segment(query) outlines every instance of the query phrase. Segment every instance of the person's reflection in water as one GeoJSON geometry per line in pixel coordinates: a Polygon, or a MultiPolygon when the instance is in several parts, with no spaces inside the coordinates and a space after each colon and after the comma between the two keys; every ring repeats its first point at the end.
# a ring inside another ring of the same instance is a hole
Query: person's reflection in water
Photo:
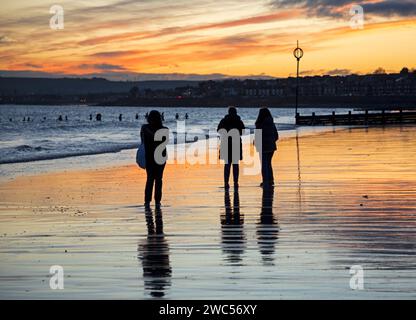
{"type": "Polygon", "coordinates": [[[278,234],[279,230],[277,221],[274,216],[273,209],[274,187],[269,188],[263,188],[262,204],[259,221],[257,225],[257,235],[259,250],[261,254],[263,263],[265,265],[273,265],[274,259],[275,246],[278,238],[278,234]]]}
{"type": "Polygon", "coordinates": [[[155,209],[155,224],[153,218],[153,213],[151,207],[146,207],[145,212],[148,233],[146,239],[138,247],[138,257],[142,264],[145,292],[149,293],[152,297],[159,298],[164,297],[166,289],[171,286],[171,276],[172,272],[170,264],[169,251],[169,245],[165,238],[163,231],[163,227],[162,212],[160,208],[155,209]]]}
{"type": "Polygon", "coordinates": [[[241,256],[244,252],[246,239],[245,237],[243,223],[244,225],[244,215],[240,215],[240,206],[238,188],[234,189],[233,205],[231,205],[231,201],[229,189],[225,189],[224,203],[225,211],[221,213],[222,246],[223,250],[223,253],[227,255],[225,259],[228,262],[232,264],[236,264],[240,263],[242,259],[241,256]]]}

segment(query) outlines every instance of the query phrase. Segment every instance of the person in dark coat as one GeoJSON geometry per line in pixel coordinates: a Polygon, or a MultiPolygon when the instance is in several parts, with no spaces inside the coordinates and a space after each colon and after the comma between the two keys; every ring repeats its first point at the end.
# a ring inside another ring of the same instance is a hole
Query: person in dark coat
{"type": "Polygon", "coordinates": [[[154,199],[157,207],[159,207],[162,199],[162,181],[164,169],[166,164],[167,156],[166,146],[168,142],[169,133],[168,128],[163,126],[161,115],[158,111],[154,110],[149,113],[147,120],[148,124],[142,126],[140,135],[145,148],[146,166],[147,179],[145,189],[145,206],[149,206],[152,198],[153,186],[155,190],[154,199]]]}
{"type": "Polygon", "coordinates": [[[225,188],[229,188],[229,180],[231,168],[231,164],[233,167],[233,172],[234,186],[238,188],[239,170],[239,161],[242,160],[242,144],[241,137],[245,126],[241,119],[237,114],[237,109],[234,107],[229,107],[227,115],[219,122],[217,130],[220,134],[221,141],[220,152],[220,159],[224,160],[225,163],[224,168],[224,184],[225,188]]]}
{"type": "Polygon", "coordinates": [[[274,154],[277,149],[276,143],[279,137],[274,121],[269,109],[264,107],[260,109],[255,125],[256,128],[255,141],[256,148],[260,155],[261,162],[262,182],[261,187],[270,187],[274,185],[274,180],[272,164],[272,159],[274,154]]]}

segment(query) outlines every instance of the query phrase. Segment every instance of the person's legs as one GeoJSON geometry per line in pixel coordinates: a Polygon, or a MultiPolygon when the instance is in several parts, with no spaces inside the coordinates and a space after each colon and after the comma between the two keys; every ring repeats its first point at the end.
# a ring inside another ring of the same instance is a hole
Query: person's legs
{"type": "Polygon", "coordinates": [[[274,152],[266,152],[261,154],[262,166],[262,171],[263,185],[272,185],[274,182],[273,172],[272,163],[272,159],[274,152]]]}
{"type": "Polygon", "coordinates": [[[274,150],[273,152],[270,152],[268,156],[269,175],[269,180],[271,185],[275,184],[274,183],[274,177],[272,163],[272,159],[274,154],[274,150]]]}
{"type": "Polygon", "coordinates": [[[260,154],[261,160],[261,168],[262,180],[262,184],[264,184],[267,180],[268,169],[267,160],[267,153],[262,153],[260,154]]]}
{"type": "Polygon", "coordinates": [[[231,168],[231,164],[226,163],[224,166],[224,186],[227,187],[229,186],[229,181],[231,168]]]}
{"type": "Polygon", "coordinates": [[[155,202],[157,205],[160,204],[162,197],[163,176],[163,173],[165,165],[157,165],[155,169],[155,202]]]}
{"type": "Polygon", "coordinates": [[[233,164],[233,173],[234,185],[237,186],[238,186],[239,176],[239,164],[233,164]]]}
{"type": "Polygon", "coordinates": [[[153,166],[149,165],[147,165],[146,168],[147,177],[145,189],[145,204],[149,204],[150,203],[152,198],[153,186],[155,179],[153,166]]]}

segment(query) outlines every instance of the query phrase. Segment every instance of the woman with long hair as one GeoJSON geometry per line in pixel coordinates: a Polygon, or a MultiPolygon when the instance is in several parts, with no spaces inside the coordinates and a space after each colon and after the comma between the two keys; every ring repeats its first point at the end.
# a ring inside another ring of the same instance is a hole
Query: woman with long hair
{"type": "Polygon", "coordinates": [[[153,186],[155,190],[154,195],[154,199],[157,207],[160,207],[162,196],[162,181],[164,169],[166,164],[167,156],[166,146],[168,142],[169,133],[168,128],[163,126],[161,114],[157,110],[153,110],[148,114],[147,121],[148,123],[142,126],[140,135],[145,148],[146,168],[147,177],[145,189],[145,206],[149,206],[152,198],[153,186]]]}
{"type": "Polygon", "coordinates": [[[261,187],[272,187],[274,184],[274,180],[272,164],[272,159],[274,154],[277,149],[276,143],[279,137],[273,118],[269,109],[264,107],[259,110],[259,113],[257,119],[255,123],[256,130],[255,139],[256,148],[260,155],[261,163],[262,182],[261,187]]]}
{"type": "Polygon", "coordinates": [[[225,163],[224,168],[224,186],[227,190],[229,187],[229,182],[231,167],[233,167],[233,171],[234,187],[238,188],[239,170],[239,161],[242,160],[242,145],[241,136],[245,127],[240,117],[237,113],[237,109],[234,107],[229,107],[227,114],[219,123],[217,130],[220,134],[221,141],[220,152],[220,159],[223,159],[225,163]]]}

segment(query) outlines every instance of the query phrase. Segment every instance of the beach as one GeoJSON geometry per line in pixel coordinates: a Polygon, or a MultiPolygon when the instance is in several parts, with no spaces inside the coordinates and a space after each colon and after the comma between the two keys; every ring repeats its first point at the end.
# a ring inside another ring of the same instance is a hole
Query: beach
{"type": "Polygon", "coordinates": [[[353,128],[289,137],[280,141],[273,163],[277,183],[272,193],[259,188],[260,175],[241,175],[238,191],[232,188],[228,193],[222,188],[222,164],[167,164],[164,178],[164,192],[161,212],[152,208],[154,217],[147,216],[143,203],[145,172],[133,164],[74,170],[69,167],[61,171],[16,177],[0,183],[0,298],[5,299],[199,299],[416,299],[416,145],[414,141],[416,127],[353,128]],[[63,266],[65,285],[64,290],[50,290],[50,266],[63,266]],[[350,267],[360,265],[364,272],[364,290],[352,290],[350,286],[350,267]]]}

